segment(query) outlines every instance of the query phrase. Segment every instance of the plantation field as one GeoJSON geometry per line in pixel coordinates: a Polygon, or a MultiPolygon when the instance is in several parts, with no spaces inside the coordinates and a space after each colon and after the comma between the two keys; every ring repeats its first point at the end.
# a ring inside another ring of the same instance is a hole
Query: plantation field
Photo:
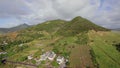
{"type": "Polygon", "coordinates": [[[101,68],[120,68],[120,53],[116,50],[115,46],[112,45],[114,41],[115,42],[120,42],[120,34],[118,34],[110,32],[96,32],[92,31],[88,33],[90,40],[94,40],[93,41],[89,43],[91,47],[94,51],[95,53],[96,59],[100,67],[101,68]]]}

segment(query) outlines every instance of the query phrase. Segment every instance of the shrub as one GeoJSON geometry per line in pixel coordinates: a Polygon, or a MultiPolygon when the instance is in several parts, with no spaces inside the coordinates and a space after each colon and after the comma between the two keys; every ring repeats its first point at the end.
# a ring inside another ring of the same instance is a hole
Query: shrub
{"type": "Polygon", "coordinates": [[[23,56],[19,58],[16,60],[21,62],[27,60],[27,56],[23,56]]]}

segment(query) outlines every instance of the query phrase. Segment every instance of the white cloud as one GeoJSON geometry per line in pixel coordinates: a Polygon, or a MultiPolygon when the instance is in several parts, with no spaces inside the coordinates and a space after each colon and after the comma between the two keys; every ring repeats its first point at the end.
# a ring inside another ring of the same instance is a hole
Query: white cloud
{"type": "Polygon", "coordinates": [[[27,16],[24,16],[25,19],[31,20],[32,24],[33,23],[37,22],[36,23],[39,21],[39,22],[42,21],[56,19],[71,19],[76,16],[82,16],[88,18],[90,18],[94,16],[94,14],[99,6],[100,4],[100,0],[37,0],[30,2],[29,2],[26,0],[26,3],[33,12],[33,13],[27,16]]]}

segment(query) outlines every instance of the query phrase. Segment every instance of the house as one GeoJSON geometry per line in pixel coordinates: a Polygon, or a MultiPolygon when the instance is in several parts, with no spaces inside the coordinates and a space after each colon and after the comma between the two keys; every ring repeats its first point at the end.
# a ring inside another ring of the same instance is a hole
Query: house
{"type": "Polygon", "coordinates": [[[58,64],[60,64],[64,63],[65,60],[63,56],[58,56],[56,60],[58,64]]]}
{"type": "Polygon", "coordinates": [[[56,54],[55,53],[51,51],[50,53],[49,51],[48,59],[52,61],[56,56],[56,54]]]}
{"type": "Polygon", "coordinates": [[[29,60],[33,59],[32,55],[29,55],[28,57],[28,61],[29,60]]]}

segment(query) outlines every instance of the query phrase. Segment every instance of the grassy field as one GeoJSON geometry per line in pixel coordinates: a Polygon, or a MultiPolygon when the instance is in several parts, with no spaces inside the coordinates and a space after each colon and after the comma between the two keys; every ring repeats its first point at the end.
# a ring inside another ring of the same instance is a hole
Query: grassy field
{"type": "Polygon", "coordinates": [[[93,50],[94,50],[98,64],[99,64],[100,68],[120,68],[120,53],[116,50],[115,46],[112,45],[113,41],[118,42],[120,42],[120,35],[115,33],[107,32],[97,32],[91,31],[90,33],[89,31],[89,36],[90,40],[92,40],[94,41],[89,43],[93,50]]]}

